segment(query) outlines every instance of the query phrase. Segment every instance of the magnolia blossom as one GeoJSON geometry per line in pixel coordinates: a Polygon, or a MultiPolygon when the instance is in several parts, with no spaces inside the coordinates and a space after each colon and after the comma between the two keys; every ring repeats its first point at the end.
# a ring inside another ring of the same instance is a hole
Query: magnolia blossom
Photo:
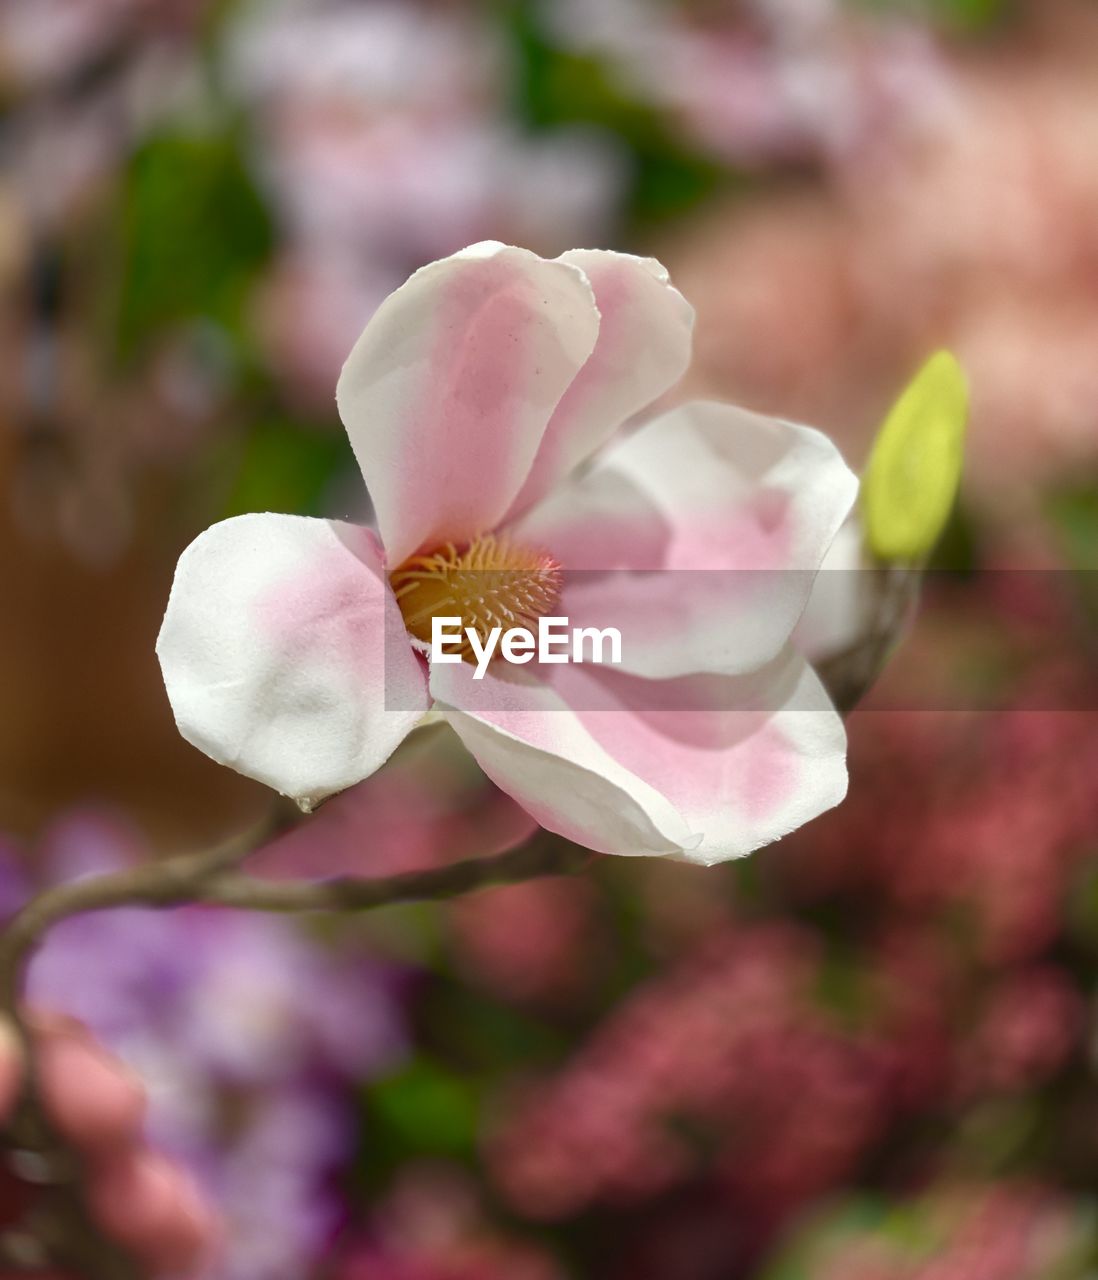
{"type": "Polygon", "coordinates": [[[745,854],[837,804],[846,790],[845,731],[823,688],[790,639],[829,545],[848,513],[858,486],[833,445],[816,431],[715,403],[685,404],[610,443],[620,426],[676,383],[689,363],[693,313],[657,262],[609,252],[571,251],[552,261],[492,241],[425,266],[380,306],[345,363],[336,397],[376,512],[376,528],[275,514],[237,516],[205,531],[182,555],[157,648],[180,732],[212,757],[309,805],[374,773],[412,729],[429,719],[447,721],[489,777],[544,826],[597,852],[667,855],[708,863],[745,854]],[[476,683],[472,663],[430,664],[425,653],[434,617],[456,614],[482,635],[503,618],[528,625],[550,614],[623,631],[622,665],[516,666],[498,659],[476,683]]]}

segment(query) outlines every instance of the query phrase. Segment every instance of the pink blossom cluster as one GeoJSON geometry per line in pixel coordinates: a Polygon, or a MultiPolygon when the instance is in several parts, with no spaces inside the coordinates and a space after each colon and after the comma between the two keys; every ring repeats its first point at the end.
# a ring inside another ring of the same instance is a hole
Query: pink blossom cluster
{"type": "Polygon", "coordinates": [[[1089,142],[1094,133],[1095,21],[1090,6],[1068,3],[1026,7],[1026,20],[998,47],[996,56],[955,50],[938,65],[937,91],[903,130],[878,129],[870,140],[829,165],[827,182],[757,192],[700,220],[662,255],[699,308],[696,385],[805,420],[825,421],[858,457],[901,381],[938,345],[954,350],[969,376],[974,402],[966,485],[990,511],[1005,520],[1031,504],[1040,486],[1096,462],[1094,413],[1098,384],[1092,357],[1098,325],[1094,286],[1098,267],[1098,188],[1089,142]]]}
{"type": "Polygon", "coordinates": [[[591,973],[596,972],[606,950],[598,926],[595,891],[587,878],[551,878],[503,887],[455,901],[447,915],[459,970],[470,980],[508,1001],[567,1006],[589,989],[591,973]]]}
{"type": "MultiPolygon", "coordinates": [[[[488,1147],[488,1164],[507,1199],[536,1219],[570,1217],[591,1206],[651,1204],[703,1177],[710,1192],[745,1216],[760,1239],[794,1210],[842,1186],[913,1117],[938,1115],[953,1125],[973,1105],[1041,1090],[1079,1053],[1086,1027],[1086,1001],[1075,977],[1046,954],[1064,927],[1063,901],[1094,848],[1098,805],[1085,762],[1098,758],[1098,727],[1090,715],[1016,710],[981,717],[954,713],[867,713],[853,723],[854,786],[847,804],[772,856],[782,918],[766,922],[706,889],[707,907],[699,913],[689,872],[659,867],[645,909],[651,941],[673,957],[667,974],[642,983],[596,1027],[578,1053],[551,1078],[525,1082],[506,1103],[488,1147]],[[838,937],[796,918],[821,906],[845,904],[848,924],[838,937]],[[701,942],[680,926],[683,918],[707,922],[701,942]]],[[[947,1159],[949,1144],[908,1159],[930,1174],[947,1159]]],[[[499,944],[494,966],[505,969],[507,951],[499,944]]]]}
{"type": "Polygon", "coordinates": [[[662,4],[649,0],[561,0],[544,10],[552,32],[568,47],[604,60],[619,90],[666,110],[693,144],[726,162],[751,168],[776,162],[843,159],[932,110],[942,92],[933,42],[926,31],[908,22],[861,22],[838,0],[757,0],[739,5],[662,4]]]}
{"type": "MultiPolygon", "coordinates": [[[[641,985],[596,1030],[574,1059],[552,1078],[529,1083],[508,1102],[487,1151],[490,1170],[508,1201],[530,1218],[567,1218],[595,1206],[623,1208],[669,1204],[671,1192],[701,1185],[734,1217],[749,1254],[763,1248],[792,1213],[845,1186],[905,1117],[939,1114],[955,1119],[971,1101],[1038,1088],[1054,1076],[1077,1047],[1083,1024],[1083,997],[1064,972],[1048,964],[1019,969],[983,985],[947,961],[934,938],[908,930],[881,936],[848,972],[858,990],[855,1017],[837,1012],[822,995],[833,977],[824,938],[807,927],[784,922],[727,927],[708,937],[662,977],[641,985]]],[[[923,1173],[933,1173],[944,1157],[923,1155],[923,1173]]]]}
{"type": "Polygon", "coordinates": [[[489,1162],[508,1199],[535,1218],[568,1216],[593,1203],[633,1204],[665,1191],[692,1173],[698,1161],[690,1134],[712,1146],[714,1175],[728,1196],[768,1214],[789,1207],[841,1180],[879,1129],[887,1082],[883,1060],[868,1037],[843,1035],[812,999],[821,960],[819,938],[789,922],[719,930],[664,976],[641,985],[610,1016],[557,1078],[535,1084],[515,1103],[490,1144],[489,1162]]]}
{"type": "Polygon", "coordinates": [[[988,963],[1021,961],[1040,953],[1061,929],[1063,902],[1084,859],[1092,853],[1098,824],[1098,798],[1087,763],[1098,759],[1098,725],[1092,715],[1064,710],[1042,711],[1022,708],[994,713],[928,712],[873,712],[860,717],[851,738],[852,775],[857,781],[845,806],[814,830],[812,839],[789,848],[790,876],[803,897],[847,888],[880,895],[906,915],[946,917],[960,913],[968,924],[967,944],[988,963]]]}
{"type": "Polygon", "coordinates": [[[508,1235],[489,1220],[471,1179],[459,1167],[439,1162],[413,1162],[406,1165],[380,1203],[375,1206],[368,1235],[348,1245],[335,1273],[337,1280],[564,1280],[564,1274],[548,1253],[537,1246],[508,1235]]]}

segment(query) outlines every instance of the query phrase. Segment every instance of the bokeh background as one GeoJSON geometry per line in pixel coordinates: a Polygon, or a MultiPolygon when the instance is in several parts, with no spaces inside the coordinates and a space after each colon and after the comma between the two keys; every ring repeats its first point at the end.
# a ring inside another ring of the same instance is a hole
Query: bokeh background
{"type": "MultiPolygon", "coordinates": [[[[270,798],[177,738],[152,649],[177,553],[212,520],[252,509],[363,517],[366,501],[334,409],[333,386],[342,359],[378,301],[420,264],[484,237],[519,242],[548,255],[582,244],[656,253],[699,311],[690,387],[826,427],[857,468],[891,399],[932,349],[948,345],[967,368],[974,396],[966,479],[925,613],[877,703],[850,719],[852,795],[840,809],[776,848],[717,871],[603,858],[587,875],[489,891],[456,903],[304,923],[200,909],[113,912],[56,928],[31,971],[33,997],[83,1016],[150,1084],[152,1136],[200,1177],[227,1220],[217,1280],[1081,1280],[1098,1269],[1098,590],[1098,5],[1086,0],[2,0],[0,46],[0,914],[39,884],[200,845],[259,817],[270,798]]],[[[385,873],[509,847],[529,825],[442,736],[410,742],[389,767],[264,855],[271,874],[385,873]]]]}

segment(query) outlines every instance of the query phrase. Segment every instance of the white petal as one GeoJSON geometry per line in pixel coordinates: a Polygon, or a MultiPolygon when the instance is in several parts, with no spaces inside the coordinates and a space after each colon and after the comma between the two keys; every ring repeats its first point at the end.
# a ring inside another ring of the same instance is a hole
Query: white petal
{"type": "Polygon", "coordinates": [[[701,672],[744,673],[772,660],[785,645],[809,597],[815,575],[856,496],[857,481],[830,440],[817,431],[722,404],[698,402],[662,415],[610,449],[589,472],[573,478],[518,521],[510,532],[517,541],[546,548],[564,566],[566,578],[560,609],[575,626],[618,627],[623,637],[623,668],[656,679],[701,672]]]}
{"type": "Polygon", "coordinates": [[[488,776],[546,828],[595,851],[618,854],[675,854],[694,840],[682,819],[664,797],[618,763],[595,740],[579,718],[553,688],[519,668],[494,663],[481,681],[474,681],[469,663],[433,666],[430,689],[444,715],[488,776]]]}
{"type": "Polygon", "coordinates": [[[591,287],[581,269],[565,262],[548,262],[525,250],[489,242],[422,268],[380,305],[349,356],[336,389],[339,409],[370,492],[390,567],[425,547],[464,542],[496,526],[522,488],[556,405],[595,348],[600,320],[591,287]]]}
{"type": "Polygon", "coordinates": [[[775,660],[751,674],[738,676],[703,675],[671,680],[644,680],[608,667],[571,668],[567,695],[586,728],[619,764],[649,784],[671,803],[699,838],[681,851],[684,858],[706,864],[740,857],[785,835],[842,801],[847,789],[845,728],[817,676],[789,645],[775,660]]]}
{"type": "Polygon", "coordinates": [[[469,664],[433,667],[430,686],[440,708],[487,774],[546,827],[590,848],[610,854],[661,854],[708,864],[742,856],[786,834],[840,802],[847,790],[845,728],[817,677],[790,645],[772,663],[744,676],[703,675],[671,680],[646,680],[609,667],[569,666],[516,669],[498,661],[476,682],[469,664]]]}
{"type": "Polygon", "coordinates": [[[601,325],[595,349],[553,414],[521,494],[515,502],[512,515],[531,506],[589,456],[596,452],[628,418],[641,411],[674,386],[686,371],[691,359],[694,310],[670,283],[667,271],[657,260],[601,250],[572,250],[560,258],[582,269],[590,280],[601,316],[601,325]]]}
{"type": "Polygon", "coordinates": [[[212,758],[299,800],[312,803],[373,773],[426,712],[429,704],[423,667],[410,648],[399,610],[384,575],[380,546],[371,531],[339,522],[255,513],[227,520],[203,532],[181,555],[157,647],[168,695],[182,736],[212,758]]]}
{"type": "Polygon", "coordinates": [[[867,634],[881,570],[867,564],[863,554],[863,531],[859,520],[852,516],[843,525],[832,544],[816,578],[808,604],[794,631],[793,642],[800,652],[814,662],[837,654],[853,646],[867,634]]]}

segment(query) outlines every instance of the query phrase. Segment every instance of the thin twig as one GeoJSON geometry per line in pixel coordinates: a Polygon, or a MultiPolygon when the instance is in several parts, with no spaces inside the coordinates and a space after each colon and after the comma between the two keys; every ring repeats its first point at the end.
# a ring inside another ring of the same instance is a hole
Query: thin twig
{"type": "Polygon", "coordinates": [[[0,1013],[6,1014],[20,1034],[27,1060],[23,1096],[10,1127],[10,1147],[23,1158],[32,1154],[42,1172],[42,1195],[32,1218],[15,1234],[0,1237],[0,1260],[31,1273],[46,1264],[70,1267],[92,1280],[137,1280],[138,1271],[131,1257],[97,1231],[83,1201],[84,1173],[80,1159],[55,1131],[40,1100],[33,1041],[19,1007],[22,978],[30,957],[51,926],[75,915],[126,905],[159,908],[201,903],[273,912],[360,911],[413,900],[441,900],[482,888],[579,870],[595,855],[541,832],[525,844],[499,855],[375,879],[340,878],[322,881],[270,881],[236,870],[281,825],[276,816],[256,831],[208,851],[136,866],[108,875],[68,882],[45,890],[27,903],[0,935],[0,1013]]]}
{"type": "MultiPolygon", "coordinates": [[[[141,865],[108,875],[57,885],[35,896],[0,934],[0,1014],[6,1014],[21,1036],[27,1058],[24,1094],[10,1130],[16,1147],[39,1160],[46,1194],[30,1220],[0,1238],[0,1262],[29,1272],[60,1264],[94,1280],[136,1280],[139,1273],[132,1259],[98,1232],[85,1207],[80,1157],[55,1133],[39,1097],[34,1046],[19,1006],[23,974],[32,953],[51,926],[71,916],[125,905],[161,908],[198,903],[271,912],[360,911],[416,900],[442,900],[492,885],[511,884],[582,869],[595,855],[545,833],[504,854],[375,879],[345,877],[320,881],[276,881],[255,877],[239,868],[284,822],[277,809],[259,829],[207,851],[141,865]]],[[[871,620],[859,642],[817,667],[837,706],[845,715],[872,686],[915,607],[920,575],[916,569],[895,566],[882,570],[871,620]]]]}
{"type": "Polygon", "coordinates": [[[245,861],[286,824],[281,804],[272,810],[253,828],[207,850],[134,866],[115,873],[72,881],[46,889],[30,900],[0,933],[0,1014],[8,1017],[23,1034],[25,1049],[30,1043],[20,1018],[19,995],[23,970],[32,950],[48,928],[68,916],[128,904],[167,906],[195,900],[194,893],[208,881],[245,861]]]}
{"type": "Polygon", "coordinates": [[[549,875],[568,874],[585,868],[595,856],[590,851],[541,835],[522,846],[495,857],[475,858],[428,870],[404,873],[381,879],[336,878],[317,882],[299,881],[272,881],[237,873],[228,873],[212,877],[204,885],[200,901],[269,912],[296,913],[319,911],[355,912],[403,902],[447,899],[487,887],[518,883],[549,875]]]}

